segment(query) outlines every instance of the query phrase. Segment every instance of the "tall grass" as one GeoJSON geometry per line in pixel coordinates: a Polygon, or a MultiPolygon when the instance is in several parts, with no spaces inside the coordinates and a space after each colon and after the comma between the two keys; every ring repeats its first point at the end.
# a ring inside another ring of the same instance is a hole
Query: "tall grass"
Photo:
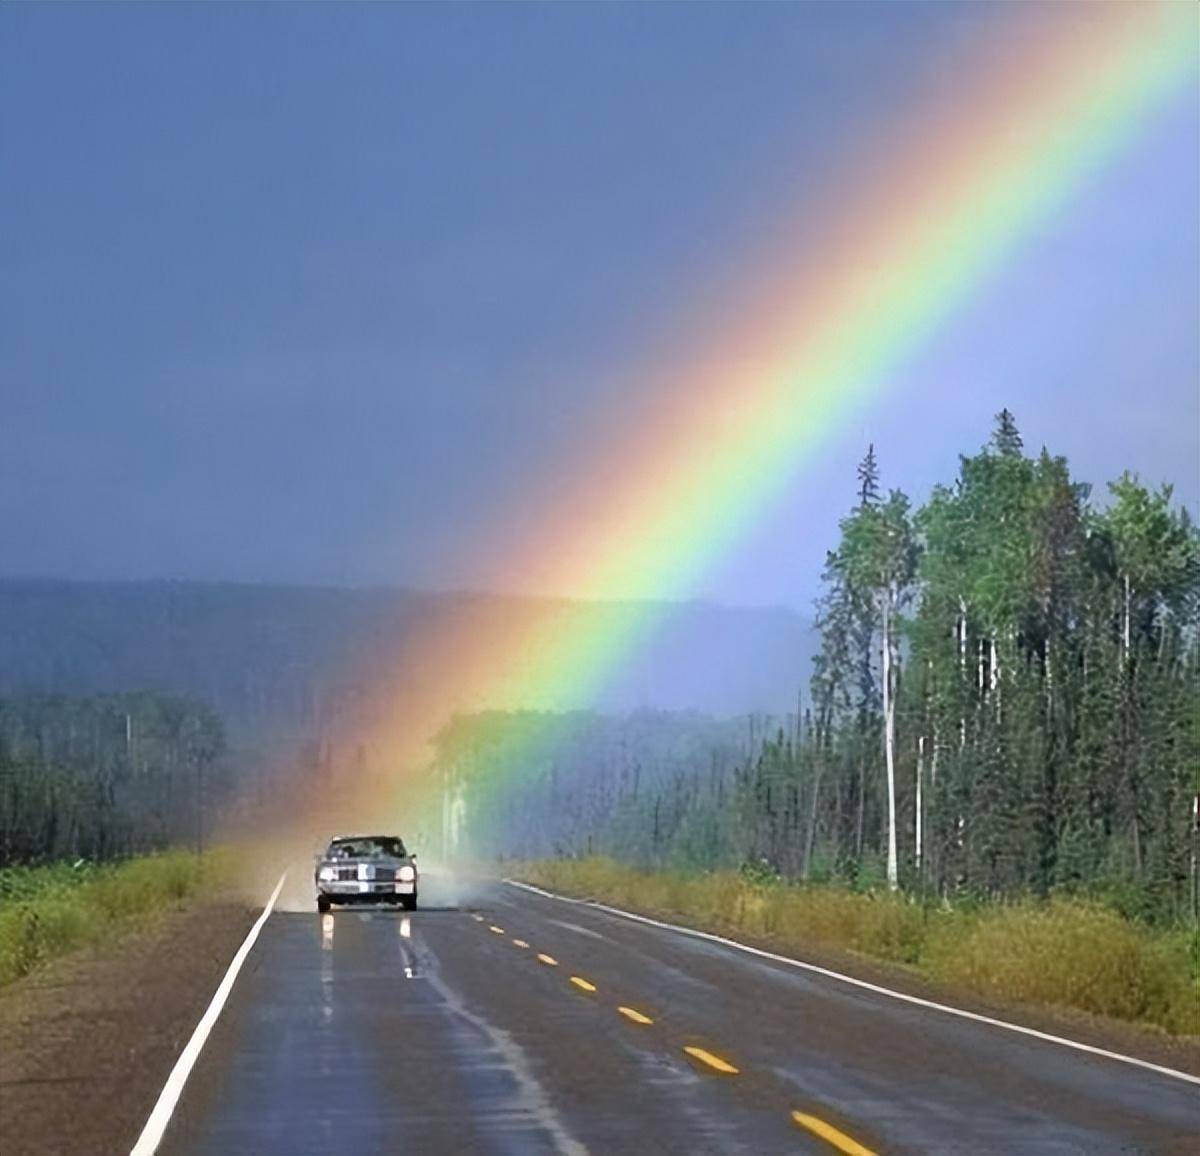
{"type": "Polygon", "coordinates": [[[215,851],[202,856],[178,851],[142,857],[111,865],[65,864],[0,870],[0,985],[14,981],[51,959],[141,925],[166,911],[180,906],[189,899],[221,887],[232,877],[229,852],[215,851]]]}
{"type": "Polygon", "coordinates": [[[642,871],[602,857],[577,860],[549,860],[523,864],[518,876],[549,889],[677,918],[708,930],[752,936],[800,954],[809,946],[846,950],[902,966],[950,988],[1007,1003],[1067,1008],[1156,1027],[1175,1035],[1200,1035],[1200,938],[1195,931],[1150,929],[1101,906],[1076,900],[951,907],[925,905],[896,894],[855,892],[830,885],[802,885],[750,878],[736,872],[642,871]]]}

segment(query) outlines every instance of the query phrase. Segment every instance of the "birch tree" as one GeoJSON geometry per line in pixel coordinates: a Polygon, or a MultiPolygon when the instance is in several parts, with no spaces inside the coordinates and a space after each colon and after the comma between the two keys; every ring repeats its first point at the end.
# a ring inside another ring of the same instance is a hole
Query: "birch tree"
{"type": "Polygon", "coordinates": [[[899,644],[902,612],[912,596],[918,553],[907,496],[893,489],[885,502],[863,503],[841,523],[842,537],[841,554],[848,579],[855,587],[869,593],[877,612],[881,702],[884,725],[883,741],[886,781],[887,815],[887,879],[890,890],[899,887],[896,791],[896,695],[899,670],[899,644]]]}

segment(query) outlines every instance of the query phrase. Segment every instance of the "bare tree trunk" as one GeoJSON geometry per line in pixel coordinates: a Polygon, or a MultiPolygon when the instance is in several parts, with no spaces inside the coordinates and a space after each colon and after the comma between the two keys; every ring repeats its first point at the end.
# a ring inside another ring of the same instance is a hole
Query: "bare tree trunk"
{"type": "Polygon", "coordinates": [[[915,849],[915,866],[919,879],[922,872],[923,835],[923,788],[925,749],[925,737],[923,733],[918,738],[918,751],[915,788],[915,815],[914,819],[915,849]]]}
{"type": "MultiPolygon", "coordinates": [[[[967,661],[967,610],[965,600],[960,597],[959,602],[960,612],[958,622],[959,661],[961,678],[960,691],[961,702],[961,687],[965,685],[967,661]]],[[[966,738],[965,705],[960,713],[959,744],[960,754],[965,750],[966,738]]]]}
{"type": "Polygon", "coordinates": [[[449,857],[450,805],[450,769],[448,764],[443,766],[442,779],[441,849],[442,863],[446,863],[449,857]]]}
{"type": "Polygon", "coordinates": [[[1132,795],[1132,807],[1131,832],[1135,879],[1140,881],[1143,875],[1143,852],[1139,813],[1140,804],[1139,794],[1135,783],[1132,795]]]}
{"type": "Polygon", "coordinates": [[[895,731],[894,702],[892,691],[892,646],[890,612],[891,590],[887,590],[881,600],[882,634],[882,688],[885,725],[885,757],[887,778],[888,812],[887,880],[889,889],[894,890],[898,888],[898,868],[894,752],[895,731]]]}
{"type": "Polygon", "coordinates": [[[1200,922],[1200,793],[1193,795],[1191,821],[1190,872],[1190,915],[1193,923],[1200,922]]]}
{"type": "Polygon", "coordinates": [[[860,756],[858,770],[858,791],[855,845],[855,859],[861,861],[863,852],[864,834],[865,796],[866,771],[861,753],[860,756]]]}
{"type": "Polygon", "coordinates": [[[802,870],[802,878],[807,880],[810,876],[817,824],[822,773],[826,754],[826,746],[830,722],[827,714],[818,724],[813,750],[814,754],[814,771],[811,804],[805,842],[802,870]]]}
{"type": "Polygon", "coordinates": [[[1131,582],[1127,572],[1123,578],[1123,588],[1124,592],[1123,605],[1123,629],[1122,633],[1123,643],[1123,659],[1127,662],[1129,658],[1131,647],[1131,582]]]}
{"type": "MultiPolygon", "coordinates": [[[[929,782],[931,795],[936,801],[936,792],[938,775],[940,748],[940,739],[936,722],[933,727],[929,782]]],[[[931,852],[927,857],[928,863],[927,877],[932,877],[935,887],[938,885],[938,875],[941,869],[936,841],[931,852]]]]}
{"type": "Polygon", "coordinates": [[[806,833],[802,874],[803,880],[808,880],[810,876],[818,816],[823,756],[818,754],[814,775],[811,805],[808,825],[806,833]]]}

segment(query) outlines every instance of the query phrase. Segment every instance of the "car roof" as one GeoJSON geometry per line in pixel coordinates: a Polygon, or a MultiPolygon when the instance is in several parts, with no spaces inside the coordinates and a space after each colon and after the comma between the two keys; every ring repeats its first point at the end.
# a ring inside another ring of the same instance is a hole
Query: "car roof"
{"type": "Polygon", "coordinates": [[[377,840],[375,841],[387,840],[402,841],[399,835],[369,834],[361,834],[357,835],[342,835],[336,836],[331,840],[331,844],[346,842],[353,842],[363,840],[377,840]]]}

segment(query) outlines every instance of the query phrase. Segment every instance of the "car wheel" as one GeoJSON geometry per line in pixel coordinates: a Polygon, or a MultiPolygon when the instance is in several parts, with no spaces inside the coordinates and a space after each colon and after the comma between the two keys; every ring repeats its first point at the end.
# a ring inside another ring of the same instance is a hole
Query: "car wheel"
{"type": "Polygon", "coordinates": [[[324,895],[319,895],[317,901],[318,912],[322,914],[330,912],[332,904],[329,898],[324,895]]]}
{"type": "Polygon", "coordinates": [[[403,909],[407,911],[412,911],[416,910],[418,905],[417,900],[417,896],[415,893],[410,896],[402,896],[401,901],[403,909]]]}

